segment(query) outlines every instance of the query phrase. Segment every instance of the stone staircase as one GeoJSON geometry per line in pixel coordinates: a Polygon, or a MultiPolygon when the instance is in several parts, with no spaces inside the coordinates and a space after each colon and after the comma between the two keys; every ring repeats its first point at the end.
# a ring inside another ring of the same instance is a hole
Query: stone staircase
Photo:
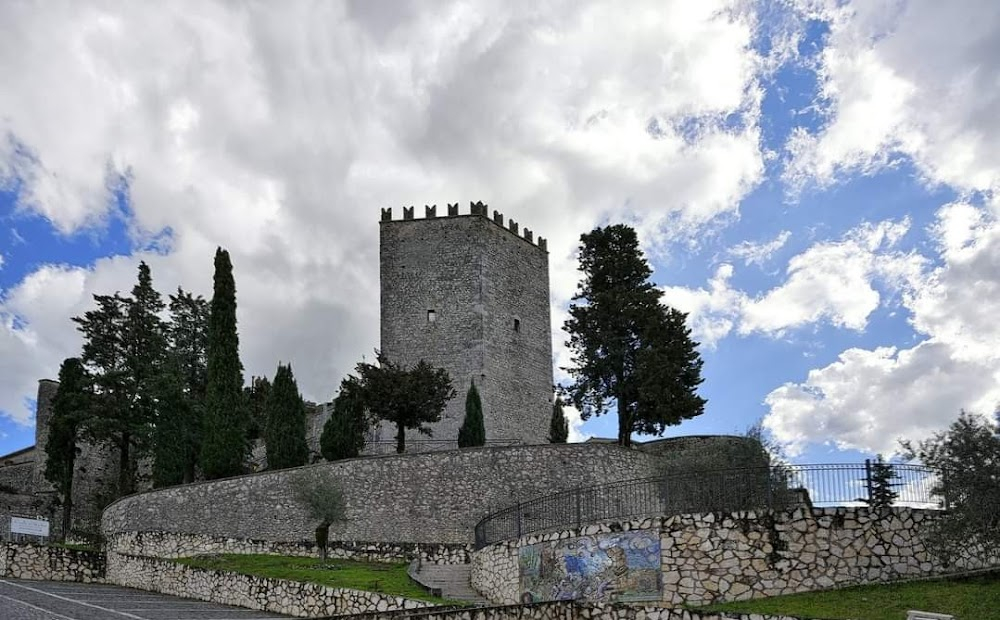
{"type": "Polygon", "coordinates": [[[470,603],[477,606],[490,605],[489,601],[473,589],[470,584],[471,564],[441,564],[421,563],[414,561],[410,566],[408,572],[412,578],[429,590],[445,598],[470,603]]]}

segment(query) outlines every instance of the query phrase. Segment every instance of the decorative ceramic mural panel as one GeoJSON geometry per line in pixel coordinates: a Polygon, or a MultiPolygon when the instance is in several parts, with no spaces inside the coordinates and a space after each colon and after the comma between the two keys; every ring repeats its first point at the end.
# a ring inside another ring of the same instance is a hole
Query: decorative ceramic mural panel
{"type": "Polygon", "coordinates": [[[522,598],[524,602],[534,601],[580,599],[595,601],[639,601],[658,600],[661,596],[660,563],[660,545],[658,532],[637,531],[567,539],[527,546],[520,549],[519,562],[522,598]]]}

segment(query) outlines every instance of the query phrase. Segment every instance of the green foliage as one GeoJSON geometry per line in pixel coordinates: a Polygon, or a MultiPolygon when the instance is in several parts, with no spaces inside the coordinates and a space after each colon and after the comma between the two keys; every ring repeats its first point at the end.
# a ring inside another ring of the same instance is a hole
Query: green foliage
{"type": "Polygon", "coordinates": [[[329,461],[358,457],[364,446],[365,441],[364,434],[367,425],[364,400],[360,383],[356,377],[349,376],[341,382],[339,394],[334,401],[332,413],[324,425],[320,440],[320,448],[322,456],[329,461]]]}
{"type": "Polygon", "coordinates": [[[486,435],[481,398],[473,380],[467,395],[465,409],[465,417],[458,433],[458,444],[459,448],[467,447],[484,446],[486,439],[486,435]]]}
{"type": "Polygon", "coordinates": [[[868,496],[865,501],[871,509],[886,510],[891,508],[899,494],[893,489],[899,484],[892,481],[898,477],[892,464],[885,461],[880,453],[874,461],[865,461],[868,468],[868,496]]]}
{"type": "Polygon", "coordinates": [[[702,362],[696,348],[698,343],[691,340],[685,314],[660,304],[661,292],[648,279],[652,272],[639,247],[635,231],[626,225],[614,225],[582,235],[579,257],[583,277],[569,310],[570,317],[565,324],[574,366],[567,368],[574,381],[562,391],[580,411],[583,419],[606,413],[612,403],[618,415],[618,443],[625,446],[631,445],[631,433],[662,434],[666,427],[703,413],[705,400],[697,395],[696,388],[702,382],[701,373],[702,362]]]}
{"type": "Polygon", "coordinates": [[[164,307],[161,297],[153,288],[149,267],[144,262],[139,265],[138,281],[130,297],[94,295],[98,308],[73,319],[84,338],[82,360],[93,379],[95,403],[94,412],[87,425],[88,434],[96,441],[109,441],[119,454],[119,473],[117,493],[121,495],[133,492],[135,483],[135,466],[138,458],[148,451],[156,410],[158,376],[165,349],[165,327],[159,316],[164,307]]]}
{"type": "Polygon", "coordinates": [[[901,442],[908,458],[917,458],[924,464],[940,471],[940,476],[933,489],[934,493],[945,497],[948,509],[942,517],[934,521],[930,543],[936,554],[946,562],[963,552],[978,556],[1000,548],[1000,425],[963,411],[947,430],[919,443],[901,442]]]}
{"type": "Polygon", "coordinates": [[[171,294],[169,307],[171,319],[167,327],[168,351],[159,373],[157,384],[157,420],[154,437],[153,485],[157,487],[193,482],[200,446],[207,376],[207,357],[208,303],[200,296],[195,297],[179,288],[176,296],[171,294]]]}
{"type": "Polygon", "coordinates": [[[456,395],[446,370],[432,367],[424,359],[411,369],[407,369],[386,359],[382,354],[377,354],[378,366],[362,362],[356,366],[366,407],[374,417],[395,424],[397,429],[397,453],[405,453],[405,430],[410,429],[431,437],[433,431],[424,425],[439,421],[443,410],[448,401],[456,395]]]}
{"type": "Polygon", "coordinates": [[[299,391],[290,365],[279,365],[266,402],[267,415],[264,436],[269,470],[276,470],[304,465],[308,462],[309,453],[306,439],[305,416],[305,405],[299,391]]]}
{"type": "Polygon", "coordinates": [[[322,562],[326,560],[327,544],[330,526],[334,523],[346,521],[346,501],[342,492],[335,482],[317,477],[307,477],[303,476],[295,479],[292,486],[297,502],[306,510],[310,518],[319,522],[316,531],[316,540],[322,562]]]}
{"type": "Polygon", "coordinates": [[[62,540],[70,530],[71,526],[73,479],[75,459],[79,451],[77,446],[82,426],[91,413],[92,397],[90,380],[80,359],[76,358],[68,358],[62,362],[59,373],[59,386],[54,396],[46,446],[45,478],[54,485],[62,506],[61,527],[60,531],[62,540]]]}
{"type": "Polygon", "coordinates": [[[201,556],[177,559],[178,563],[193,567],[302,582],[323,584],[330,587],[379,592],[414,599],[424,600],[442,604],[455,602],[431,596],[407,575],[407,563],[396,564],[345,560],[337,560],[330,564],[314,558],[267,555],[241,555],[201,556]]]}
{"type": "Polygon", "coordinates": [[[551,443],[566,443],[568,439],[568,422],[564,414],[562,402],[560,398],[556,398],[552,410],[548,440],[551,443]]]}
{"type": "Polygon", "coordinates": [[[236,318],[236,294],[230,258],[227,251],[218,248],[215,256],[214,291],[210,309],[208,336],[206,398],[200,464],[206,479],[215,479],[242,473],[249,445],[247,439],[248,417],[243,391],[242,365],[239,358],[239,343],[236,318]]]}
{"type": "Polygon", "coordinates": [[[252,377],[250,384],[245,390],[249,419],[248,440],[252,441],[263,438],[267,419],[266,406],[271,387],[271,383],[267,377],[252,377]]]}

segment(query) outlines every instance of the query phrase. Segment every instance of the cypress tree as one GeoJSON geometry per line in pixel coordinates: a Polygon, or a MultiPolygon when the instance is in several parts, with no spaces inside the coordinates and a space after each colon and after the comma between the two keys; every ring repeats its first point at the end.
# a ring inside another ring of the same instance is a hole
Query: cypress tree
{"type": "Polygon", "coordinates": [[[305,415],[305,405],[299,391],[290,365],[279,365],[266,402],[266,411],[267,415],[264,436],[269,471],[304,465],[308,462],[308,447],[306,442],[305,415]]]}
{"type": "Polygon", "coordinates": [[[566,443],[568,438],[568,422],[565,417],[562,404],[561,399],[557,398],[553,406],[552,416],[550,422],[550,429],[548,439],[550,443],[566,443]]]}
{"type": "Polygon", "coordinates": [[[71,526],[73,479],[77,446],[82,426],[90,412],[91,400],[91,392],[90,381],[81,360],[77,358],[68,358],[62,363],[59,373],[59,386],[52,402],[52,414],[46,446],[45,478],[54,485],[62,505],[61,528],[61,539],[65,539],[71,526]]]}
{"type": "Polygon", "coordinates": [[[214,479],[241,474],[248,450],[246,406],[243,391],[242,365],[239,358],[239,344],[237,330],[235,285],[232,273],[232,265],[228,252],[218,247],[214,261],[214,291],[210,310],[208,335],[206,401],[200,463],[206,479],[214,479]]]}
{"type": "Polygon", "coordinates": [[[324,425],[320,440],[320,448],[322,456],[329,461],[358,457],[364,446],[365,410],[363,397],[358,379],[349,375],[341,384],[340,391],[334,402],[333,411],[324,425]]]}
{"type": "Polygon", "coordinates": [[[459,430],[458,443],[459,448],[465,447],[484,446],[486,437],[481,399],[473,379],[467,395],[465,407],[465,417],[459,430]]]}

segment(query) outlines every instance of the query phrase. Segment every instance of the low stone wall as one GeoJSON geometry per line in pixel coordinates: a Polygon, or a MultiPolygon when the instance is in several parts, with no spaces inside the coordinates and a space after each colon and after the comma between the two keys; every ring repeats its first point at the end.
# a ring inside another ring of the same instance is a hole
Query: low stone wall
{"type": "MultiPolygon", "coordinates": [[[[107,540],[108,551],[122,554],[163,558],[174,558],[208,554],[266,554],[315,557],[319,554],[314,542],[278,542],[262,540],[217,537],[206,535],[153,531],[149,532],[124,532],[114,535],[107,540]]],[[[418,559],[422,562],[434,564],[462,564],[469,563],[473,545],[467,544],[400,543],[344,541],[331,541],[327,549],[328,557],[379,562],[402,562],[418,559]]]]}
{"type": "Polygon", "coordinates": [[[70,581],[88,583],[104,583],[106,570],[105,556],[103,553],[40,545],[12,543],[0,543],[0,576],[9,578],[56,581],[70,581]]]}
{"type": "Polygon", "coordinates": [[[924,531],[937,512],[903,508],[882,512],[861,508],[797,509],[789,511],[768,511],[686,515],[601,524],[531,536],[486,547],[473,554],[472,586],[497,603],[517,603],[529,598],[585,598],[602,601],[629,594],[635,600],[651,593],[666,605],[698,604],[755,598],[868,583],[936,575],[1000,564],[1000,558],[963,558],[946,567],[930,554],[924,542],[924,531]],[[648,554],[659,551],[659,566],[646,563],[648,554]]]}
{"type": "Polygon", "coordinates": [[[294,496],[294,486],[305,479],[335,484],[343,490],[347,506],[347,521],[331,527],[330,539],[388,542],[472,543],[474,526],[488,511],[530,498],[578,487],[611,483],[624,479],[650,477],[660,473],[662,458],[642,451],[605,444],[548,444],[544,445],[481,448],[426,453],[359,458],[163,489],[122,498],[108,507],[102,516],[102,531],[107,538],[123,532],[165,531],[223,537],[290,542],[313,540],[316,522],[310,519],[294,496]]]}
{"type": "Polygon", "coordinates": [[[182,597],[301,617],[314,617],[372,612],[376,613],[430,607],[430,603],[382,594],[276,579],[188,567],[168,560],[112,553],[108,555],[107,581],[113,584],[182,597]]]}
{"type": "Polygon", "coordinates": [[[557,601],[524,605],[497,606],[473,610],[457,609],[365,614],[353,616],[350,620],[402,620],[410,617],[422,620],[629,620],[801,620],[797,617],[772,615],[700,612],[689,610],[629,605],[595,604],[573,601],[557,601]]]}

